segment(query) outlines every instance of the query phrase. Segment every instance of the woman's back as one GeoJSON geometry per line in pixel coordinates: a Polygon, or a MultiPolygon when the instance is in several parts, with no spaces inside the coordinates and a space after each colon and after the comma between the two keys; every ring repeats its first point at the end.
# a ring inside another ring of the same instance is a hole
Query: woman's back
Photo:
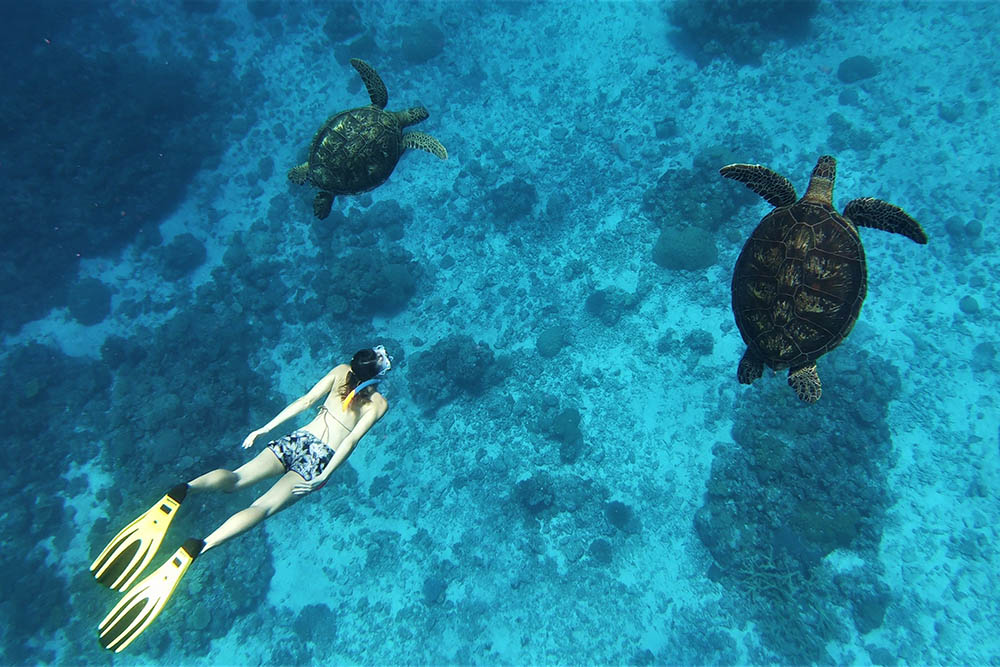
{"type": "Polygon", "coordinates": [[[333,370],[334,378],[331,389],[325,398],[314,419],[302,428],[315,435],[335,450],[344,437],[353,430],[364,414],[373,409],[378,411],[377,419],[386,410],[386,402],[380,394],[374,393],[366,399],[354,398],[345,410],[342,406],[341,390],[348,381],[349,365],[341,364],[333,370]]]}

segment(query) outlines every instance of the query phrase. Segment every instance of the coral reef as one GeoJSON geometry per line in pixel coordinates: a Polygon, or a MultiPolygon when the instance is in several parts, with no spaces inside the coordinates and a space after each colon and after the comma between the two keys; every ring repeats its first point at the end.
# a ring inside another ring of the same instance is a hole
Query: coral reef
{"type": "Polygon", "coordinates": [[[335,43],[342,42],[363,32],[365,28],[359,12],[351,0],[330,0],[325,4],[328,8],[328,13],[323,29],[326,35],[335,43]]]}
{"type": "Polygon", "coordinates": [[[579,411],[575,408],[559,409],[557,402],[553,401],[542,408],[538,424],[538,431],[559,443],[559,457],[561,462],[566,464],[575,463],[583,451],[584,444],[582,432],[580,426],[581,416],[579,411]]]}
{"type": "Polygon", "coordinates": [[[828,144],[832,150],[838,152],[846,150],[865,152],[874,148],[878,143],[876,136],[873,132],[853,124],[838,112],[832,112],[827,119],[830,130],[828,144]]]}
{"type": "Polygon", "coordinates": [[[204,263],[207,255],[205,245],[190,233],[182,233],[173,239],[170,243],[163,247],[156,253],[159,257],[161,264],[161,272],[165,279],[172,282],[187,276],[204,263]]]}
{"type": "Polygon", "coordinates": [[[503,356],[497,357],[488,345],[478,342],[466,335],[458,334],[439,340],[430,349],[417,353],[413,359],[408,378],[411,394],[424,411],[433,412],[463,394],[479,396],[501,381],[505,376],[509,361],[503,356]]]}
{"type": "Polygon", "coordinates": [[[846,59],[841,62],[838,67],[837,72],[838,79],[844,83],[853,83],[876,76],[879,71],[877,64],[866,56],[858,55],[846,59]]]}
{"type": "Polygon", "coordinates": [[[539,334],[536,340],[536,348],[540,356],[547,359],[555,358],[567,343],[568,333],[564,326],[554,325],[545,328],[539,334]]]}
{"type": "Polygon", "coordinates": [[[604,325],[610,327],[616,325],[624,314],[638,305],[640,298],[638,294],[626,292],[616,287],[610,287],[605,289],[593,291],[585,301],[585,308],[588,313],[596,318],[604,325]]]}
{"type": "Polygon", "coordinates": [[[500,229],[509,229],[514,225],[530,215],[539,201],[536,186],[517,176],[493,189],[487,201],[487,205],[500,229]]]}
{"type": "Polygon", "coordinates": [[[641,521],[632,507],[623,502],[615,500],[607,503],[604,508],[605,516],[609,524],[618,530],[628,534],[637,534],[641,532],[642,526],[641,521]]]}
{"type": "Polygon", "coordinates": [[[514,500],[525,512],[528,517],[536,517],[553,506],[555,499],[551,477],[545,472],[541,471],[517,483],[512,494],[514,500]]]}
{"type": "Polygon", "coordinates": [[[722,227],[737,218],[741,208],[749,204],[757,204],[760,199],[746,188],[734,188],[719,175],[719,169],[727,164],[748,161],[749,156],[762,154],[759,139],[752,137],[733,138],[730,144],[742,146],[740,153],[722,146],[712,146],[703,150],[695,157],[691,168],[673,168],[666,171],[643,193],[642,212],[661,228],[695,228],[713,234],[726,229],[722,227]]]}
{"type": "Polygon", "coordinates": [[[715,264],[718,260],[718,252],[715,242],[714,237],[704,230],[694,227],[685,228],[665,228],[661,231],[652,252],[653,261],[660,266],[672,270],[695,271],[705,269],[715,264]]]}
{"type": "Polygon", "coordinates": [[[101,322],[111,313],[111,289],[101,281],[93,278],[85,278],[74,283],[69,287],[68,298],[68,306],[70,315],[81,324],[90,326],[101,322]]]}
{"type": "Polygon", "coordinates": [[[425,63],[444,51],[445,41],[445,35],[442,31],[433,21],[423,20],[402,28],[401,47],[401,53],[404,60],[411,64],[417,65],[425,63]]]}
{"type": "Polygon", "coordinates": [[[702,66],[717,58],[726,57],[740,64],[758,64],[771,43],[783,39],[794,43],[809,37],[810,21],[819,6],[818,0],[681,0],[669,5],[668,16],[671,23],[680,30],[670,36],[686,54],[702,66]]]}

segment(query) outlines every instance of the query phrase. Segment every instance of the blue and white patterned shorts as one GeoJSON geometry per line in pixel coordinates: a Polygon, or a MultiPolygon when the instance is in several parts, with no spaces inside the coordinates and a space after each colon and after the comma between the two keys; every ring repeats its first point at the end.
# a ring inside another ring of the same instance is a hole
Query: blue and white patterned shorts
{"type": "Polygon", "coordinates": [[[321,474],[334,455],[335,451],[316,436],[307,430],[297,430],[279,439],[271,441],[268,446],[276,455],[287,471],[294,471],[308,481],[321,474]]]}

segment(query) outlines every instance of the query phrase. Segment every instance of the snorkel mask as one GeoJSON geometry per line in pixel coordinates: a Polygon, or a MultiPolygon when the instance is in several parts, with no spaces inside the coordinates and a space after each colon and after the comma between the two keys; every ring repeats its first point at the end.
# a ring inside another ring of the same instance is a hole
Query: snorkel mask
{"type": "Polygon", "coordinates": [[[392,357],[388,355],[384,346],[382,345],[376,345],[373,349],[376,355],[376,362],[379,368],[378,377],[384,376],[391,368],[392,357]]]}
{"type": "Polygon", "coordinates": [[[376,355],[375,363],[379,369],[375,377],[374,377],[358,384],[345,398],[342,402],[342,410],[346,411],[354,397],[362,390],[369,386],[375,385],[381,382],[384,376],[391,368],[392,357],[388,355],[383,345],[378,345],[371,349],[376,355]]]}

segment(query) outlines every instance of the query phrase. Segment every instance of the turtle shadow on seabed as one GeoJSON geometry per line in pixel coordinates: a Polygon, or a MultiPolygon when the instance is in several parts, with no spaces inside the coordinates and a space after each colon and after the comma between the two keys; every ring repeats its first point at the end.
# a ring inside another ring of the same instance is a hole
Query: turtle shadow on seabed
{"type": "Polygon", "coordinates": [[[902,385],[899,372],[887,359],[850,346],[831,353],[829,366],[837,372],[821,403],[809,406],[793,400],[776,381],[747,390],[736,407],[731,442],[717,442],[703,500],[695,515],[696,533],[713,558],[706,575],[726,590],[724,605],[737,621],[754,620],[764,646],[788,663],[830,662],[825,643],[868,633],[883,624],[890,597],[878,552],[888,509],[894,501],[887,477],[897,458],[887,420],[890,402],[899,396],[902,385]],[[826,557],[839,550],[862,562],[861,566],[835,571],[826,557]]]}

